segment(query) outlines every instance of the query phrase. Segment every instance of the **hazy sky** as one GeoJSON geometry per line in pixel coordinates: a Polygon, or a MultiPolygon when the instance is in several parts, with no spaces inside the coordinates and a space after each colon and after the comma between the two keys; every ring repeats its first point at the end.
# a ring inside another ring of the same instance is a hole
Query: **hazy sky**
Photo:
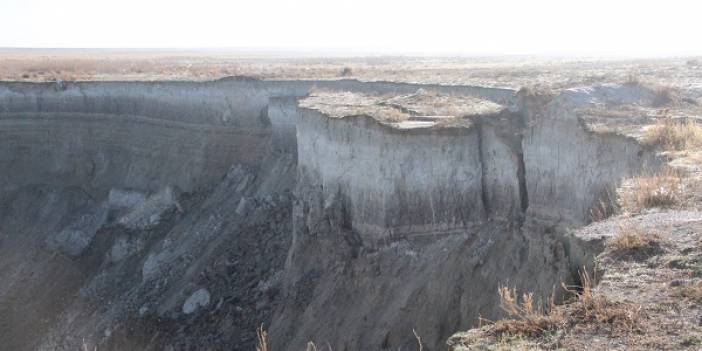
{"type": "Polygon", "coordinates": [[[18,47],[247,48],[360,51],[369,52],[447,54],[556,54],[653,55],[658,56],[702,54],[702,1],[592,0],[488,0],[484,1],[412,0],[391,1],[375,0],[261,0],[239,1],[200,0],[194,1],[163,0],[0,0],[0,47],[18,47]]]}

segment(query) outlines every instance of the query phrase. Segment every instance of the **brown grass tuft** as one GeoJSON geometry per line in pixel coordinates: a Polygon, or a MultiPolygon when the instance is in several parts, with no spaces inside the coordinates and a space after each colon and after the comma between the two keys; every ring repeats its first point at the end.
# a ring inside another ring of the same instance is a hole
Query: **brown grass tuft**
{"type": "Polygon", "coordinates": [[[640,86],[644,85],[643,79],[640,74],[639,74],[635,72],[630,72],[624,76],[624,85],[627,85],[640,86]]]}
{"type": "Polygon", "coordinates": [[[698,282],[694,284],[677,287],[674,289],[671,295],[677,297],[686,298],[694,301],[698,303],[702,303],[702,282],[698,282]]]}
{"type": "Polygon", "coordinates": [[[493,331],[498,334],[518,335],[523,336],[536,337],[542,335],[547,332],[555,330],[562,326],[564,320],[562,315],[547,312],[541,302],[535,303],[533,293],[523,294],[520,302],[516,289],[510,289],[505,286],[500,286],[498,290],[500,301],[500,307],[510,318],[495,322],[493,331]]]}
{"type": "Polygon", "coordinates": [[[702,147],[702,128],[699,124],[692,120],[681,121],[670,117],[666,117],[661,119],[654,125],[649,128],[645,133],[642,140],[646,144],[662,148],[665,150],[673,150],[677,151],[697,148],[702,147]]]}
{"type": "Polygon", "coordinates": [[[268,342],[268,337],[267,333],[268,332],[263,329],[263,325],[261,325],[256,331],[258,345],[257,343],[256,351],[268,351],[267,340],[268,342]]]}
{"type": "Polygon", "coordinates": [[[385,121],[394,122],[399,122],[407,120],[411,116],[397,108],[386,108],[379,111],[378,114],[381,120],[385,121]]]}
{"type": "Polygon", "coordinates": [[[655,95],[652,104],[655,107],[660,107],[665,106],[680,100],[680,95],[679,91],[674,88],[670,87],[659,87],[655,89],[655,95]]]}
{"type": "Polygon", "coordinates": [[[497,335],[504,336],[540,337],[548,333],[571,328],[575,326],[586,327],[594,329],[602,329],[614,332],[619,331],[631,331],[638,328],[641,315],[641,308],[625,303],[612,301],[605,295],[595,292],[593,281],[587,273],[580,273],[581,286],[574,288],[563,284],[563,288],[572,295],[572,299],[562,306],[556,306],[551,298],[548,312],[544,309],[541,303],[535,303],[533,294],[523,294],[520,301],[515,289],[510,289],[503,286],[498,289],[500,300],[500,306],[511,318],[497,321],[490,330],[497,335]]]}
{"type": "Polygon", "coordinates": [[[663,239],[656,233],[652,233],[646,232],[636,226],[630,225],[620,225],[617,234],[606,242],[606,248],[610,253],[625,256],[633,256],[636,258],[645,258],[661,250],[661,246],[663,239]]]}
{"type": "Polygon", "coordinates": [[[608,188],[606,188],[599,192],[589,210],[589,218],[591,222],[601,221],[612,216],[617,213],[618,209],[617,198],[615,193],[608,188]]]}
{"type": "Polygon", "coordinates": [[[626,180],[618,192],[620,209],[628,213],[638,213],[647,208],[662,207],[674,207],[683,203],[683,189],[682,185],[683,179],[681,175],[669,169],[657,175],[636,177],[626,180]]]}
{"type": "Polygon", "coordinates": [[[564,286],[565,290],[574,294],[575,298],[573,302],[565,305],[566,314],[571,324],[588,324],[596,328],[607,327],[607,329],[614,331],[631,331],[638,328],[641,315],[641,307],[625,303],[613,301],[603,294],[595,292],[593,280],[586,271],[581,271],[580,276],[581,284],[580,289],[574,289],[564,286]]]}
{"type": "Polygon", "coordinates": [[[80,350],[81,351],[96,351],[98,350],[97,346],[93,346],[95,347],[91,350],[87,343],[86,344],[85,339],[83,339],[82,344],[80,350]]]}
{"type": "Polygon", "coordinates": [[[353,71],[351,67],[344,67],[341,71],[339,76],[346,77],[353,75],[353,71]]]}

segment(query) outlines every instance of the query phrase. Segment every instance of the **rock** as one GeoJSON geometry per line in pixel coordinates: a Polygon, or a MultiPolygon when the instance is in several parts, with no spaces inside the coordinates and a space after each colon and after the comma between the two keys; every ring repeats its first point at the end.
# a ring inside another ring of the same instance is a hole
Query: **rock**
{"type": "Polygon", "coordinates": [[[117,189],[111,189],[108,195],[108,204],[111,209],[129,209],[133,208],[142,203],[146,200],[146,196],[140,192],[117,189]]]}
{"type": "Polygon", "coordinates": [[[84,212],[68,226],[55,235],[49,237],[46,242],[49,249],[61,252],[64,254],[74,257],[81,255],[87,247],[91,244],[94,237],[99,229],[105,222],[107,218],[107,207],[103,205],[89,209],[84,212]]]}
{"type": "Polygon", "coordinates": [[[196,311],[200,308],[208,305],[210,301],[210,294],[207,289],[201,288],[193,293],[184,303],[182,309],[183,313],[190,314],[196,311]]]}
{"type": "Polygon", "coordinates": [[[682,280],[677,279],[672,281],[669,284],[670,287],[676,287],[684,285],[686,285],[686,282],[682,280]]]}
{"type": "Polygon", "coordinates": [[[246,197],[242,197],[235,211],[237,214],[242,216],[246,214],[247,210],[248,200],[246,197]]]}
{"type": "Polygon", "coordinates": [[[150,280],[157,276],[157,273],[160,272],[160,268],[164,258],[161,254],[150,254],[145,261],[142,268],[142,277],[144,281],[150,280]]]}
{"type": "Polygon", "coordinates": [[[132,255],[140,250],[139,243],[135,240],[130,240],[130,238],[125,236],[120,236],[116,238],[116,239],[110,251],[109,256],[109,260],[114,263],[122,260],[132,255]]]}
{"type": "Polygon", "coordinates": [[[147,200],[140,203],[131,211],[118,220],[118,223],[130,229],[147,229],[156,225],[160,222],[161,216],[167,211],[171,209],[180,207],[175,191],[170,186],[165,188],[161,191],[149,197],[147,200]]]}

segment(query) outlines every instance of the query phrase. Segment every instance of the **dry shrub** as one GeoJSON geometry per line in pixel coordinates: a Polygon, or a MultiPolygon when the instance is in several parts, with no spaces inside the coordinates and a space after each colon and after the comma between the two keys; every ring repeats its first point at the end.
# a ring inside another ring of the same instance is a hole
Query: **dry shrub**
{"type": "Polygon", "coordinates": [[[673,290],[672,295],[676,297],[686,298],[694,301],[698,303],[702,303],[702,282],[698,282],[694,284],[677,287],[673,290]]]}
{"type": "Polygon", "coordinates": [[[633,225],[620,225],[617,234],[606,242],[606,249],[612,254],[623,256],[630,256],[636,258],[645,258],[657,253],[661,250],[661,246],[663,239],[656,233],[650,233],[645,231],[640,228],[633,225]]]}
{"type": "Polygon", "coordinates": [[[655,95],[651,104],[656,107],[666,106],[667,105],[680,100],[679,93],[677,90],[671,87],[659,87],[655,89],[655,95]]]}
{"type": "Polygon", "coordinates": [[[435,126],[441,128],[450,127],[456,124],[461,119],[454,117],[448,117],[444,118],[436,119],[435,126]]]}
{"type": "MultiPolygon", "coordinates": [[[[257,338],[257,342],[256,351],[269,351],[268,346],[268,338],[267,331],[264,330],[262,325],[256,329],[257,338]]],[[[310,341],[306,346],[306,351],[318,351],[318,349],[314,343],[310,341]]],[[[332,346],[328,345],[328,351],[332,351],[331,347],[332,346]]]]}
{"type": "Polygon", "coordinates": [[[421,338],[418,334],[415,329],[412,329],[412,331],[417,341],[418,345],[418,351],[423,351],[423,344],[421,338]]]}
{"type": "Polygon", "coordinates": [[[85,341],[85,339],[83,339],[82,344],[80,350],[81,351],[98,351],[97,346],[93,346],[95,347],[91,349],[85,341]]]}
{"type": "Polygon", "coordinates": [[[541,303],[535,303],[533,294],[523,294],[520,302],[515,289],[510,289],[506,287],[499,287],[500,306],[511,318],[495,322],[491,330],[498,335],[505,335],[531,337],[537,337],[542,336],[549,332],[568,329],[577,326],[614,331],[631,331],[638,328],[641,315],[641,308],[625,303],[612,301],[604,295],[594,291],[594,283],[588,274],[580,272],[581,286],[574,288],[563,284],[563,288],[572,295],[572,299],[562,306],[555,306],[553,296],[550,301],[549,311],[546,311],[541,303]]]}
{"type": "Polygon", "coordinates": [[[619,198],[619,205],[622,210],[629,213],[638,213],[647,208],[662,207],[673,207],[679,205],[683,202],[683,189],[682,185],[683,179],[681,175],[669,169],[668,169],[657,175],[636,177],[626,180],[618,192],[619,198]]]}
{"type": "Polygon", "coordinates": [[[385,108],[378,112],[380,118],[385,121],[394,122],[399,122],[407,120],[410,116],[406,113],[396,108],[385,108]]]}
{"type": "Polygon", "coordinates": [[[684,121],[677,120],[670,117],[666,117],[661,119],[654,125],[649,128],[645,133],[642,140],[646,144],[662,148],[666,150],[684,150],[702,147],[702,127],[694,121],[689,119],[684,121]]]}
{"type": "MultiPolygon", "coordinates": [[[[505,286],[500,286],[498,290],[500,301],[500,307],[511,318],[498,321],[494,324],[493,331],[498,334],[519,335],[523,336],[536,337],[557,329],[562,326],[564,321],[563,316],[554,312],[550,313],[545,310],[541,302],[535,303],[533,293],[523,294],[520,302],[516,289],[510,289],[505,286]]],[[[554,311],[553,306],[553,299],[549,310],[554,311]]]]}
{"type": "Polygon", "coordinates": [[[587,324],[596,328],[607,327],[608,330],[629,332],[638,328],[640,324],[641,312],[641,307],[621,302],[612,301],[605,295],[595,292],[593,280],[586,271],[581,271],[580,276],[581,285],[579,289],[570,288],[564,285],[564,289],[574,295],[574,300],[564,306],[566,316],[571,325],[578,324],[587,324]]]}
{"type": "Polygon", "coordinates": [[[256,330],[257,338],[257,343],[256,351],[268,351],[267,340],[268,342],[267,330],[266,332],[263,328],[263,324],[256,330]]]}
{"type": "Polygon", "coordinates": [[[624,84],[627,85],[643,85],[643,80],[640,74],[636,72],[630,72],[625,75],[624,80],[624,84]]]}
{"type": "Polygon", "coordinates": [[[351,67],[344,67],[340,73],[340,76],[344,77],[351,76],[353,73],[353,71],[351,67]]]}
{"type": "Polygon", "coordinates": [[[618,209],[616,194],[608,188],[604,188],[599,194],[594,201],[589,210],[589,217],[590,221],[594,222],[601,221],[605,219],[610,217],[616,213],[618,209]]]}

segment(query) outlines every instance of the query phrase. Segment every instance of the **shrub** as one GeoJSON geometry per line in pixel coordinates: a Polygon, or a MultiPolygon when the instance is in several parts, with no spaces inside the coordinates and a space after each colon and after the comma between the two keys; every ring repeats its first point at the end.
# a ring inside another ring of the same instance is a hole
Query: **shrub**
{"type": "Polygon", "coordinates": [[[98,351],[97,346],[93,346],[95,347],[91,349],[85,341],[85,339],[83,339],[82,344],[80,350],[81,351],[98,351]]]}
{"type": "Polygon", "coordinates": [[[407,120],[410,116],[406,113],[396,108],[389,107],[383,109],[378,112],[379,117],[384,121],[395,122],[399,122],[407,120]]]}
{"type": "Polygon", "coordinates": [[[676,101],[679,101],[679,92],[671,87],[660,87],[655,89],[655,95],[653,99],[652,104],[654,107],[658,107],[665,106],[676,101]]]}
{"type": "Polygon", "coordinates": [[[344,77],[350,76],[354,73],[353,72],[352,68],[348,67],[344,67],[341,72],[340,75],[344,77]]]}
{"type": "Polygon", "coordinates": [[[694,301],[698,303],[702,303],[702,282],[698,282],[694,284],[677,287],[673,290],[672,295],[675,297],[680,297],[689,299],[694,301]]]}
{"type": "Polygon", "coordinates": [[[634,85],[634,86],[643,84],[641,76],[637,73],[631,72],[625,76],[624,80],[624,84],[627,85],[634,85]]]}
{"type": "Polygon", "coordinates": [[[574,301],[564,306],[570,323],[573,324],[588,324],[596,328],[605,327],[610,330],[615,331],[631,331],[639,327],[641,308],[628,303],[619,302],[610,300],[605,294],[597,293],[594,289],[594,284],[593,280],[586,271],[580,271],[580,285],[579,289],[574,289],[564,286],[565,290],[575,295],[574,301]]]}
{"type": "Polygon", "coordinates": [[[646,232],[636,226],[630,225],[620,225],[617,234],[607,241],[606,248],[610,253],[622,256],[630,256],[635,258],[642,259],[655,254],[661,250],[662,238],[656,233],[652,233],[646,232]]]}
{"type": "Polygon", "coordinates": [[[614,192],[607,188],[604,188],[598,195],[593,202],[589,210],[589,218],[591,222],[595,222],[603,220],[615,214],[618,210],[618,206],[616,196],[614,192]]]}
{"type": "Polygon", "coordinates": [[[660,147],[666,150],[683,150],[702,146],[702,127],[693,120],[679,121],[671,117],[667,117],[660,120],[646,131],[643,136],[643,143],[650,145],[660,147]]]}
{"type": "Polygon", "coordinates": [[[597,329],[603,327],[611,331],[620,330],[629,331],[639,327],[640,308],[627,303],[612,301],[605,295],[595,292],[593,281],[587,273],[580,272],[581,285],[577,287],[569,287],[563,284],[563,288],[572,295],[572,299],[561,306],[556,306],[551,298],[549,311],[545,311],[540,304],[535,304],[533,294],[523,294],[521,301],[518,300],[516,290],[505,287],[499,287],[500,306],[511,318],[495,322],[491,331],[498,335],[505,335],[531,337],[538,337],[550,332],[568,329],[576,325],[585,326],[597,329]]]}
{"type": "Polygon", "coordinates": [[[682,203],[683,199],[682,188],[682,177],[671,170],[667,170],[661,174],[649,176],[641,176],[632,178],[624,182],[618,193],[619,197],[619,205],[622,210],[629,213],[638,213],[647,208],[662,207],[673,207],[682,203]]]}
{"type": "Polygon", "coordinates": [[[268,347],[267,344],[268,340],[267,331],[263,329],[263,328],[262,324],[256,331],[257,337],[257,344],[256,351],[268,351],[268,347]]]}
{"type": "MultiPolygon", "coordinates": [[[[505,286],[500,286],[498,291],[500,302],[500,308],[511,318],[498,321],[494,324],[494,332],[500,334],[517,335],[535,337],[542,335],[546,332],[555,330],[561,326],[564,321],[563,316],[545,311],[542,303],[535,303],[533,293],[523,294],[520,302],[516,289],[510,289],[505,286]]],[[[553,312],[553,300],[551,300],[551,309],[553,312]]]]}

